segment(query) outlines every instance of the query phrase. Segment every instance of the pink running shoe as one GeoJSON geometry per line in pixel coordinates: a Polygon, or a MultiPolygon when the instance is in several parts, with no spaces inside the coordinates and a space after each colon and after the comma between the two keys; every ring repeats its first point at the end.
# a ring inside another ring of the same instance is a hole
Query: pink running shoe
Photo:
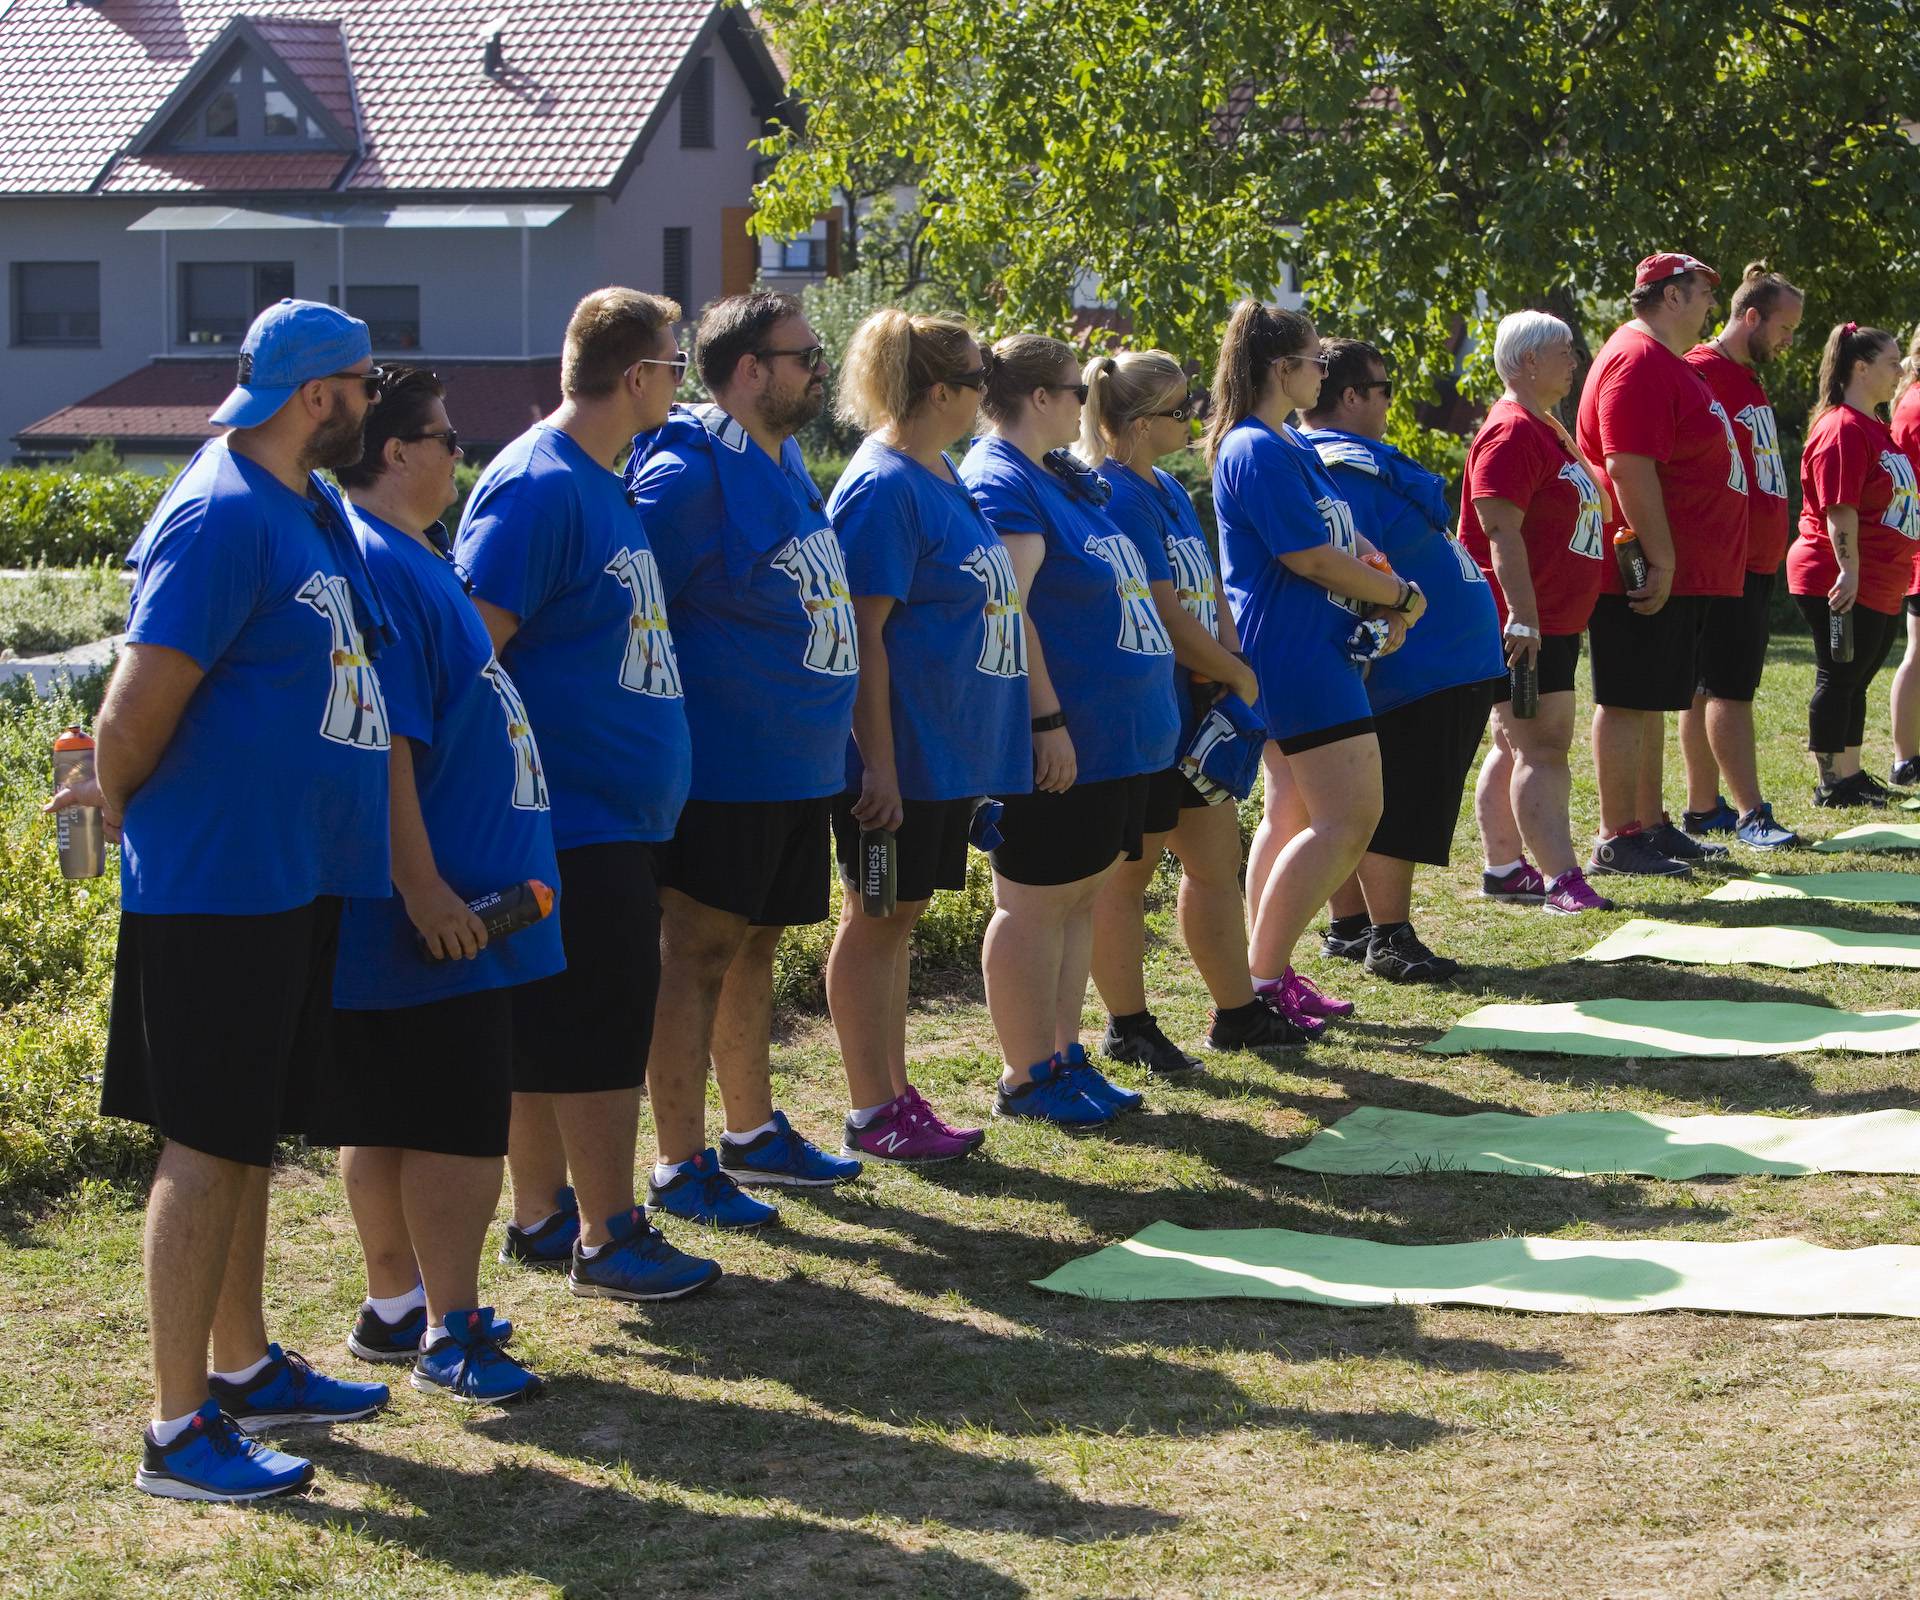
{"type": "Polygon", "coordinates": [[[1574,867],[1548,885],[1544,908],[1547,914],[1572,915],[1588,911],[1612,911],[1618,909],[1617,903],[1593,890],[1581,869],[1574,867]]]}
{"type": "Polygon", "coordinates": [[[928,1110],[902,1096],[898,1097],[864,1126],[858,1126],[849,1118],[844,1125],[843,1153],[858,1159],[879,1161],[905,1165],[930,1165],[966,1157],[977,1145],[942,1129],[928,1110]]]}
{"type": "Polygon", "coordinates": [[[915,1087],[909,1084],[901,1098],[917,1107],[929,1117],[936,1128],[944,1134],[967,1141],[974,1149],[985,1143],[986,1129],[979,1127],[965,1127],[949,1124],[941,1117],[915,1087]]]}
{"type": "Polygon", "coordinates": [[[1288,976],[1255,984],[1255,996],[1276,1013],[1311,1038],[1319,1036],[1327,1026],[1326,1018],[1301,1008],[1288,976]]]}
{"type": "Polygon", "coordinates": [[[1354,1002],[1334,998],[1321,992],[1312,981],[1289,967],[1282,978],[1299,1009],[1313,1016],[1329,1019],[1343,1018],[1352,1014],[1356,1008],[1354,1002]]]}
{"type": "Polygon", "coordinates": [[[1498,875],[1483,871],[1481,892],[1483,897],[1508,903],[1539,904],[1547,898],[1548,886],[1539,870],[1523,858],[1519,866],[1506,874],[1498,875]]]}

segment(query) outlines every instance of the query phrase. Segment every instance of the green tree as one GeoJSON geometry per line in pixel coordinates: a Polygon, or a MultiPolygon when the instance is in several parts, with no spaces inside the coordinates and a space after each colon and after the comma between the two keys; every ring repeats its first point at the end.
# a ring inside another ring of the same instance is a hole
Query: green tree
{"type": "Polygon", "coordinates": [[[1843,316],[1904,328],[1920,310],[1920,252],[1904,223],[1920,200],[1920,153],[1903,132],[1920,46],[1912,0],[1859,0],[1845,8],[1763,0],[1528,0],[1358,0],[1342,8],[1206,0],[866,0],[768,0],[762,11],[809,112],[804,127],[766,142],[779,161],[760,189],[763,225],[799,228],[853,172],[886,164],[919,176],[924,274],[997,330],[1059,324],[1084,273],[1132,317],[1138,336],[1206,362],[1232,299],[1279,283],[1289,262],[1322,329],[1375,338],[1407,381],[1395,399],[1398,426],[1453,377],[1463,330],[1477,342],[1465,380],[1482,397],[1494,386],[1485,354],[1492,323],[1509,309],[1543,306],[1566,318],[1589,349],[1620,319],[1634,261],[1656,247],[1692,250],[1730,274],[1762,256],[1807,287],[1809,333],[1843,316]]]}

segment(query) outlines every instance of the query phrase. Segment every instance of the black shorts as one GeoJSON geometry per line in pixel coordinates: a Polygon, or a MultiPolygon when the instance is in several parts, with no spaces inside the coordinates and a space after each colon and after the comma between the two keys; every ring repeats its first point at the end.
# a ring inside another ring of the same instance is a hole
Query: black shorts
{"type": "Polygon", "coordinates": [[[1178,826],[1181,811],[1205,808],[1209,803],[1193,786],[1183,772],[1176,767],[1149,774],[1149,788],[1143,822],[1143,831],[1146,835],[1169,833],[1178,826]]]}
{"type": "MultiPolygon", "coordinates": [[[[970,827],[978,798],[937,801],[902,800],[904,818],[895,835],[895,901],[913,902],[929,900],[936,889],[958,890],[965,887],[970,827]]],[[[851,813],[857,796],[850,793],[835,798],[832,815],[835,856],[842,879],[849,884],[858,882],[858,844],[861,828],[851,813]]]]}
{"type": "Polygon", "coordinates": [[[643,1084],[660,974],[659,910],[651,844],[623,841],[574,847],[557,852],[560,883],[559,914],[566,967],[562,972],[510,989],[513,1030],[513,1089],[524,1093],[585,1093],[634,1088],[643,1084]]]}
{"type": "Polygon", "coordinates": [[[815,799],[737,802],[688,801],[671,841],[656,847],[660,886],[675,890],[712,909],[743,917],[755,926],[799,926],[826,920],[830,905],[830,815],[835,796],[815,799]]]}
{"type": "Polygon", "coordinates": [[[514,989],[497,987],[418,1005],[380,1010],[336,1010],[334,1016],[334,1065],[318,1095],[307,1132],[310,1143],[335,1146],[376,1146],[482,1158],[506,1155],[514,1078],[514,989]]]}
{"type": "Polygon", "coordinates": [[[1437,866],[1449,865],[1451,846],[1468,775],[1474,764],[1485,732],[1496,688],[1508,682],[1503,678],[1443,689],[1375,716],[1382,772],[1383,810],[1367,850],[1374,855],[1437,866]]]}
{"type": "Polygon", "coordinates": [[[1372,733],[1375,728],[1375,718],[1368,716],[1323,728],[1311,730],[1276,741],[1283,755],[1291,756],[1348,739],[1372,733]]]}
{"type": "Polygon", "coordinates": [[[306,1131],[318,1081],[331,1069],[332,986],[341,900],[326,895],[296,909],[263,915],[121,914],[100,1102],[103,1114],[148,1124],[168,1139],[215,1157],[259,1167],[268,1167],[281,1137],[306,1131]]]}
{"type": "Polygon", "coordinates": [[[1652,617],[1630,611],[1624,595],[1601,594],[1588,624],[1595,705],[1628,710],[1674,712],[1690,708],[1699,682],[1699,655],[1706,596],[1674,596],[1652,617]]]}
{"type": "MultiPolygon", "coordinates": [[[[1571,692],[1575,687],[1582,640],[1582,634],[1543,635],[1537,657],[1538,693],[1543,696],[1550,693],[1571,692]]],[[[1509,673],[1494,681],[1493,704],[1507,704],[1511,697],[1511,677],[1509,673]]]]}
{"type": "Polygon", "coordinates": [[[1101,873],[1121,856],[1137,861],[1141,856],[1151,775],[1076,784],[1064,794],[1038,793],[1003,797],[1005,809],[998,825],[1004,842],[991,855],[994,871],[1013,882],[1036,886],[1069,884],[1101,873]]]}
{"type": "Polygon", "coordinates": [[[1698,690],[1707,697],[1751,703],[1761,680],[1770,639],[1770,605],[1775,583],[1775,573],[1746,573],[1743,594],[1736,597],[1707,597],[1700,644],[1698,690]]]}
{"type": "Polygon", "coordinates": [[[1906,595],[1904,602],[1904,610],[1909,617],[1920,617],[1920,591],[1906,595]]]}

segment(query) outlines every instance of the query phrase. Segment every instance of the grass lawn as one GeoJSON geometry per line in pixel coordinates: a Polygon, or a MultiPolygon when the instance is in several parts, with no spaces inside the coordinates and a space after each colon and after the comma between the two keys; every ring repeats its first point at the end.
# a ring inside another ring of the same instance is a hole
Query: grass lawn
{"type": "MultiPolygon", "coordinates": [[[[1037,1293],[1028,1280],[1162,1218],[1197,1227],[1283,1226],[1419,1244],[1499,1235],[1732,1240],[1794,1235],[1831,1247],[1914,1241],[1920,1185],[1908,1177],[1569,1181],[1439,1173],[1403,1178],[1327,1178],[1274,1167],[1274,1156],[1362,1102],[1436,1111],[1591,1109],[1854,1111],[1916,1104],[1920,1056],[1826,1056],[1710,1062],[1420,1055],[1411,1048],[1484,999],[1715,996],[1890,1008],[1920,998],[1913,974],[1863,968],[1775,971],[1571,963],[1618,918],[1559,920],[1479,902],[1477,845],[1465,815],[1453,870],[1420,874],[1415,921],[1431,944],[1473,962],[1472,973],[1443,990],[1393,988],[1311,955],[1305,969],[1362,1004],[1357,1020],[1297,1061],[1225,1056],[1194,1086],[1151,1091],[1150,1111],[1094,1138],[997,1126],[979,1157],[931,1176],[884,1171],[821,1201],[788,1200],[785,1227],[763,1239],[710,1241],[729,1277],[709,1296],[651,1311],[572,1299],[558,1280],[486,1265],[484,1290],[521,1330],[515,1347],[555,1381],[550,1396],[516,1412],[456,1412],[404,1388],[379,1419],[302,1439],[322,1468],[311,1496],[248,1512],[151,1501],[129,1487],[147,1400],[136,1195],[92,1186],[46,1213],[9,1218],[0,1251],[0,1589],[10,1595],[627,1595],[690,1589],[717,1595],[1138,1596],[1909,1596],[1920,1591],[1920,1322],[1676,1315],[1611,1318],[1439,1310],[1346,1311],[1264,1302],[1103,1305],[1037,1293]]],[[[318,1162],[288,1167],[277,1182],[268,1289],[275,1335],[331,1371],[355,1370],[342,1345],[362,1285],[339,1181],[318,1162]]],[[[917,1078],[942,1108],[986,1118],[995,1056],[976,978],[921,994],[911,1025],[917,1078]]],[[[1811,812],[1802,736],[1810,654],[1793,636],[1779,643],[1761,707],[1767,785],[1782,819],[1828,832],[1859,818],[1811,812]]],[[[845,1093],[824,1017],[788,1016],[774,1057],[780,1101],[815,1135],[835,1129],[845,1093]]],[[[1912,909],[1696,904],[1707,881],[1610,890],[1637,913],[1920,931],[1912,909]]],[[[1197,1042],[1207,1006],[1161,907],[1148,989],[1175,1037],[1197,1042]]],[[[1795,853],[1764,866],[1810,872],[1899,862],[1795,853]]],[[[1870,722],[1869,765],[1887,771],[1884,675],[1870,722]]],[[[1591,783],[1581,782],[1577,822],[1592,824],[1591,783]]]]}

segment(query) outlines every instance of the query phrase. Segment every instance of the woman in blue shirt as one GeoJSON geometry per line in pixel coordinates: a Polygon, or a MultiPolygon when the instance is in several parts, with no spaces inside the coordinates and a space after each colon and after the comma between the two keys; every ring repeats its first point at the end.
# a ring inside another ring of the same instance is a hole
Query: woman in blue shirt
{"type": "MultiPolygon", "coordinates": [[[[1152,776],[1141,858],[1117,865],[1095,903],[1092,976],[1110,1015],[1103,1051],[1114,1059],[1138,1062],[1164,1076],[1199,1066],[1164,1035],[1147,1006],[1144,984],[1144,893],[1165,848],[1172,848],[1184,869],[1177,902],[1181,935],[1216,1004],[1207,1047],[1229,1049],[1295,1046],[1305,1034],[1254,994],[1249,976],[1237,808],[1222,790],[1211,805],[1174,765],[1152,776]]],[[[1080,454],[1098,462],[1113,491],[1107,513],[1138,548],[1149,573],[1153,602],[1173,644],[1168,683],[1184,728],[1223,687],[1255,707],[1260,689],[1230,616],[1221,607],[1212,553],[1190,498],[1177,480],[1153,464],[1159,458],[1191,447],[1193,419],[1204,409],[1205,391],[1193,392],[1177,358],[1158,350],[1097,357],[1085,370],[1090,395],[1083,411],[1080,454]]]]}
{"type": "Polygon", "coordinates": [[[1091,955],[1093,902],[1118,860],[1140,856],[1150,775],[1172,762],[1178,730],[1168,678],[1172,644],[1155,608],[1140,552],[1106,514],[1110,486],[1068,449],[1078,437],[1085,390],[1073,349],[1056,339],[1023,333],[993,346],[982,404],[996,431],[975,443],[959,472],[1007,548],[1018,580],[1026,633],[1033,756],[1032,792],[1005,793],[1000,845],[993,851],[996,909],[982,951],[988,999],[1006,1065],[994,1103],[997,1115],[1032,1116],[1074,1127],[1101,1123],[1142,1103],[1139,1094],[1113,1086],[1088,1063],[1078,1035],[1091,955]]]}
{"type": "Polygon", "coordinates": [[[986,375],[982,351],[964,321],[888,308],[869,316],[854,333],[842,365],[836,405],[841,418],[869,434],[838,481],[826,509],[843,550],[856,621],[860,670],[847,763],[847,791],[835,802],[832,823],[844,891],[839,924],[826,970],[827,996],[848,1077],[851,1103],[843,1145],[849,1156],[924,1165],[966,1156],[984,1139],[980,1129],[956,1129],[940,1119],[906,1079],[906,1029],[910,932],[936,889],[965,888],[971,823],[983,796],[1027,791],[1032,773],[1025,638],[1013,563],[961,480],[945,448],[972,432],[986,375]],[[864,915],[857,890],[860,834],[880,828],[895,833],[895,910],[887,918],[864,915]]]}
{"type": "Polygon", "coordinates": [[[1257,991],[1273,996],[1294,1019],[1311,1022],[1335,1009],[1291,971],[1291,953],[1314,914],[1359,863],[1381,813],[1380,756],[1364,681],[1347,645],[1360,618],[1387,620],[1392,647],[1418,619],[1425,603],[1418,586],[1361,558],[1378,555],[1355,527],[1351,510],[1315,451],[1287,422],[1294,411],[1316,403],[1325,366],[1312,322],[1303,315],[1248,299],[1235,306],[1225,332],[1214,379],[1213,410],[1207,438],[1229,602],[1261,687],[1261,707],[1272,738],[1266,757],[1267,808],[1248,873],[1254,922],[1249,956],[1257,991]]]}

